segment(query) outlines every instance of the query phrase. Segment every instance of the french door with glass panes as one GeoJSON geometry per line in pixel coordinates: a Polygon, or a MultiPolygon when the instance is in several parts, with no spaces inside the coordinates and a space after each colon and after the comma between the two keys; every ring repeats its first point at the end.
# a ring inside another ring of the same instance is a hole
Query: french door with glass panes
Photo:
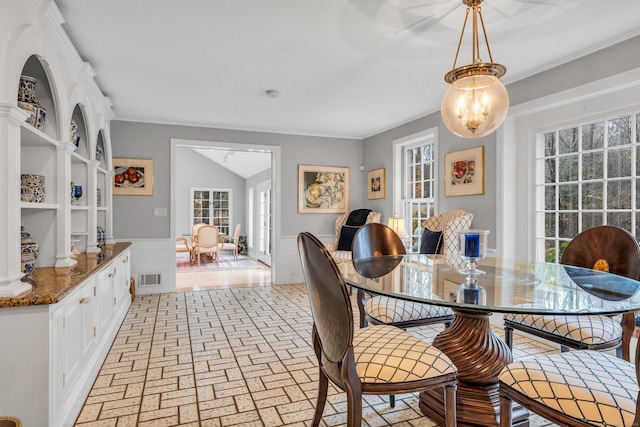
{"type": "Polygon", "coordinates": [[[229,235],[230,229],[230,224],[232,224],[232,189],[191,188],[191,224],[203,223],[214,225],[219,228],[219,233],[229,235]]]}
{"type": "Polygon", "coordinates": [[[271,264],[271,194],[271,181],[269,180],[257,184],[258,198],[258,215],[257,258],[264,263],[270,266],[271,264]]]}

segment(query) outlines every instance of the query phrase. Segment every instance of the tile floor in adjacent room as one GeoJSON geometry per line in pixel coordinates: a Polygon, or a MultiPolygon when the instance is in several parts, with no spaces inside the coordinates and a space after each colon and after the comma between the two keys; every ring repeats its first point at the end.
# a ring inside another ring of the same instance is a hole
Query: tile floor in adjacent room
{"type": "MultiPolygon", "coordinates": [[[[79,427],[175,426],[194,427],[243,426],[309,426],[313,415],[317,385],[316,359],[310,343],[311,320],[305,285],[281,285],[241,288],[232,288],[139,296],[134,300],[75,424],[79,427]]],[[[419,412],[417,393],[398,396],[395,408],[390,408],[386,396],[364,396],[363,401],[363,425],[374,427],[383,426],[425,427],[438,425],[419,412]]],[[[345,426],[346,404],[345,395],[332,386],[321,426],[345,426]]],[[[514,359],[541,352],[556,352],[555,348],[516,335],[514,359]]],[[[443,326],[409,328],[412,333],[431,341],[443,326]]],[[[531,419],[532,427],[553,425],[534,415],[531,419]]]]}

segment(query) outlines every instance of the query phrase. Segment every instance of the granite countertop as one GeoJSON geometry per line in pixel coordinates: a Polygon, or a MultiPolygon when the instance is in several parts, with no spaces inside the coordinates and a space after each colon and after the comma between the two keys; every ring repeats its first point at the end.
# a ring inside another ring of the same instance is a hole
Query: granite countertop
{"type": "Polygon", "coordinates": [[[0,298],[0,308],[26,306],[56,304],[83,282],[101,269],[128,248],[132,244],[129,242],[119,242],[98,254],[90,254],[82,253],[77,256],[77,264],[72,267],[60,270],[53,267],[36,268],[32,276],[23,278],[23,281],[32,285],[32,289],[17,296],[0,298]]]}

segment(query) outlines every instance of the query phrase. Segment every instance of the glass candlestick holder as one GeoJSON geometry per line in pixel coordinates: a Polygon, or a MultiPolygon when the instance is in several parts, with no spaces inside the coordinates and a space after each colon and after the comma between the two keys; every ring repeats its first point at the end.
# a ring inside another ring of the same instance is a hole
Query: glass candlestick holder
{"type": "Polygon", "coordinates": [[[464,260],[466,267],[459,270],[460,273],[468,275],[476,275],[485,274],[485,272],[477,269],[478,263],[481,260],[486,257],[487,247],[487,237],[490,230],[468,229],[459,232],[459,251],[460,257],[464,260]]]}
{"type": "Polygon", "coordinates": [[[475,274],[467,275],[466,281],[458,287],[457,294],[457,302],[461,303],[479,305],[486,305],[486,290],[483,286],[479,285],[475,274]]]}

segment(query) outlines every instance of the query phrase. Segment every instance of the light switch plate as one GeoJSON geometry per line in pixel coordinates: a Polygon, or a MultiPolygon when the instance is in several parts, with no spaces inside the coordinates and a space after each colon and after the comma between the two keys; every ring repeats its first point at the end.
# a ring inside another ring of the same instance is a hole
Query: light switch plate
{"type": "Polygon", "coordinates": [[[166,217],[167,215],[167,208],[154,208],[154,217],[166,217]]]}

